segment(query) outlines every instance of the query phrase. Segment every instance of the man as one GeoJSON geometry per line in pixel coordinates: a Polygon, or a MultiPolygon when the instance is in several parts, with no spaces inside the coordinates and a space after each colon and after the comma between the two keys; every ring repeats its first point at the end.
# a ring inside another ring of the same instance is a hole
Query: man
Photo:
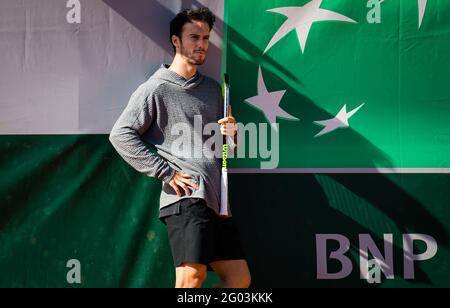
{"type": "MultiPolygon", "coordinates": [[[[148,81],[141,85],[131,97],[129,103],[114,126],[109,139],[117,151],[130,165],[140,172],[163,181],[163,187],[160,200],[160,218],[167,226],[170,243],[176,269],[176,287],[201,287],[207,273],[207,269],[212,269],[217,272],[221,280],[217,287],[248,287],[250,283],[250,273],[242,252],[237,231],[233,224],[232,219],[219,217],[220,189],[220,160],[217,156],[217,151],[205,145],[210,136],[204,134],[203,129],[209,122],[219,129],[217,135],[221,141],[224,135],[235,136],[237,129],[236,120],[231,116],[223,118],[223,104],[220,86],[214,81],[198,72],[197,67],[205,62],[209,44],[209,37],[215,18],[209,9],[182,10],[170,23],[170,40],[176,54],[171,65],[163,65],[148,81]],[[183,141],[180,147],[180,132],[192,132],[183,141]],[[195,138],[202,138],[200,148],[195,138]],[[146,147],[146,143],[155,149],[157,153],[146,147]],[[200,132],[198,124],[199,119],[202,123],[200,132]]],[[[216,149],[221,150],[220,145],[216,145],[216,149]]]]}

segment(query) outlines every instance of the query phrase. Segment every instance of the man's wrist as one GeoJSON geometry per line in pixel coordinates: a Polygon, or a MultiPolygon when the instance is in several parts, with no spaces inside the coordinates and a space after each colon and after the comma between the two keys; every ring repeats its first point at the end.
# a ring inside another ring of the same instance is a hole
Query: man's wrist
{"type": "Polygon", "coordinates": [[[162,180],[166,183],[169,184],[171,180],[175,177],[176,173],[176,170],[170,167],[169,166],[169,171],[167,173],[163,178],[162,180]]]}

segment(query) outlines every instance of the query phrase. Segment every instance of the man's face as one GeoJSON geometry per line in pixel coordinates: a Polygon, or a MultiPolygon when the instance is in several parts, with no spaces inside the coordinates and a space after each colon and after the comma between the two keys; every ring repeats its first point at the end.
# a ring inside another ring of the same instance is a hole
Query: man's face
{"type": "Polygon", "coordinates": [[[206,60],[207,51],[209,46],[209,42],[210,32],[209,26],[206,22],[198,21],[191,22],[186,23],[183,27],[182,34],[181,33],[182,39],[179,46],[180,46],[179,51],[182,56],[189,64],[198,65],[202,65],[206,60]]]}

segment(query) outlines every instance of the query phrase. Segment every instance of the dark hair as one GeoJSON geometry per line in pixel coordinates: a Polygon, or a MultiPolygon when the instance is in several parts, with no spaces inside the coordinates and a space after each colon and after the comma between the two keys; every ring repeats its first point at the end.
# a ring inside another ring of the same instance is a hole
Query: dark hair
{"type": "Polygon", "coordinates": [[[201,21],[206,22],[209,26],[210,30],[212,30],[215,21],[215,17],[211,11],[206,7],[196,9],[185,9],[178,13],[175,18],[171,21],[170,26],[170,36],[169,38],[175,53],[176,49],[172,42],[172,36],[174,35],[178,36],[181,41],[181,35],[183,27],[186,23],[194,21],[201,21]]]}

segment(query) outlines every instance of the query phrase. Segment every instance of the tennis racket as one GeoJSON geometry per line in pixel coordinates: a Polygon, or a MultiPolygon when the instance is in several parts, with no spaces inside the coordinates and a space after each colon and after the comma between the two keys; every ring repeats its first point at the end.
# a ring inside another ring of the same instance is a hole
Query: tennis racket
{"type": "MultiPolygon", "coordinates": [[[[229,216],[228,195],[228,178],[227,165],[228,143],[227,141],[229,136],[224,136],[223,141],[222,158],[221,181],[221,198],[219,215],[224,217],[229,216]]],[[[229,114],[229,105],[230,107],[229,99],[229,95],[230,81],[229,77],[227,73],[225,73],[224,76],[223,88],[224,104],[224,117],[227,117],[229,114]]]]}

